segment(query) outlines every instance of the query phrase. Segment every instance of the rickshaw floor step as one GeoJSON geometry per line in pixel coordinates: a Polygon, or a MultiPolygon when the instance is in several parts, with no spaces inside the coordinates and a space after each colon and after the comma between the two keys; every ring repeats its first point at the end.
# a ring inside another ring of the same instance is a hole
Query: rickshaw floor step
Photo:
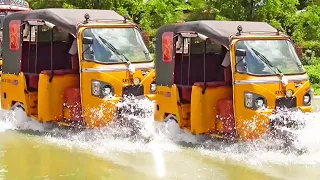
{"type": "Polygon", "coordinates": [[[38,115],[32,115],[34,114],[30,115],[31,118],[37,120],[38,120],[38,115]]]}
{"type": "Polygon", "coordinates": [[[191,127],[183,127],[183,129],[189,132],[191,131],[191,127]]]}

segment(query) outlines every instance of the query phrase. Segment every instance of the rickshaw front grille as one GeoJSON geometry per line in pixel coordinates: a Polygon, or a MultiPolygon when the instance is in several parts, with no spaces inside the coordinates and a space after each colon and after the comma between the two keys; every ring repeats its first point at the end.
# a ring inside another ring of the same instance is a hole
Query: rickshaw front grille
{"type": "Polygon", "coordinates": [[[281,97],[283,98],[278,98],[276,101],[276,107],[281,108],[293,108],[297,106],[296,103],[296,97],[291,97],[289,98],[285,97],[281,97]]]}
{"type": "Polygon", "coordinates": [[[123,96],[137,96],[144,95],[144,87],[143,85],[133,86],[135,85],[131,85],[123,87],[123,96]]]}

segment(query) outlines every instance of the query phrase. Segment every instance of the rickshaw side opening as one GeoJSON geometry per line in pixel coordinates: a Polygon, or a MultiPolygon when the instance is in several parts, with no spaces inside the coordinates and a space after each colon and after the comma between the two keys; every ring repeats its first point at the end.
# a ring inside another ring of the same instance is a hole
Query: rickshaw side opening
{"type": "MultiPolygon", "coordinates": [[[[216,137],[243,140],[261,137],[266,132],[270,130],[271,123],[270,116],[280,107],[299,109],[304,112],[311,112],[311,102],[312,90],[306,72],[284,74],[272,71],[274,67],[268,63],[262,65],[270,69],[271,74],[253,74],[248,70],[240,72],[239,67],[243,61],[246,66],[253,66],[249,60],[254,54],[254,61],[265,63],[259,57],[246,49],[236,48],[237,42],[255,40],[254,42],[273,43],[289,42],[290,38],[268,24],[261,22],[217,21],[195,21],[162,26],[157,33],[156,50],[157,54],[156,69],[157,74],[156,78],[157,88],[156,93],[155,120],[160,121],[174,120],[183,128],[195,134],[209,134],[216,137]],[[307,97],[311,98],[306,102],[307,97]]],[[[289,53],[290,57],[297,58],[289,43],[283,50],[289,53]]],[[[296,63],[303,68],[301,62],[294,59],[291,63],[296,63]]]]}

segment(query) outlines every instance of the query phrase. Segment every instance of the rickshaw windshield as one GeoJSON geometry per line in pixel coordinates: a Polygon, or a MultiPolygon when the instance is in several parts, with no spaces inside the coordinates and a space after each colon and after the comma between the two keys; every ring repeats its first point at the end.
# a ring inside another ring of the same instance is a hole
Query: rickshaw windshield
{"type": "Polygon", "coordinates": [[[236,49],[242,49],[246,51],[246,55],[243,62],[241,57],[236,57],[236,68],[238,72],[247,73],[257,75],[275,75],[280,73],[289,75],[305,73],[305,69],[303,68],[302,64],[297,55],[292,44],[287,40],[241,40],[236,43],[236,49]]]}
{"type": "Polygon", "coordinates": [[[151,56],[139,32],[136,28],[89,28],[84,30],[82,38],[88,38],[92,39],[92,44],[87,44],[83,43],[83,55],[85,60],[93,60],[97,62],[104,63],[119,63],[128,61],[133,62],[148,62],[152,60],[151,56]]]}

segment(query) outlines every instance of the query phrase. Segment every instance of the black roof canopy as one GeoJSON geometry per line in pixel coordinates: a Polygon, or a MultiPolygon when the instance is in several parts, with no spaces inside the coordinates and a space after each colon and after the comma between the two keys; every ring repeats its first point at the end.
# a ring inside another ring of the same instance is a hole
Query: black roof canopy
{"type": "Polygon", "coordinates": [[[194,21],[179,23],[172,24],[163,26],[158,30],[157,35],[160,39],[163,32],[172,32],[176,33],[186,31],[191,31],[200,33],[217,42],[227,47],[229,46],[230,42],[230,38],[238,32],[237,28],[240,24],[241,28],[242,26],[242,30],[245,34],[247,32],[251,34],[256,33],[267,32],[272,33],[276,33],[277,29],[265,22],[240,21],[228,21],[208,20],[202,20],[198,21],[194,21]]]}
{"type": "Polygon", "coordinates": [[[53,8],[47,9],[41,9],[29,11],[22,11],[11,14],[5,17],[4,24],[8,24],[12,20],[19,20],[23,21],[37,19],[46,21],[51,23],[62,28],[68,32],[74,35],[77,33],[76,28],[79,23],[84,22],[85,18],[84,17],[87,12],[90,16],[90,20],[112,20],[119,21],[124,20],[124,17],[112,10],[107,10],[85,9],[73,9],[53,8]]]}

